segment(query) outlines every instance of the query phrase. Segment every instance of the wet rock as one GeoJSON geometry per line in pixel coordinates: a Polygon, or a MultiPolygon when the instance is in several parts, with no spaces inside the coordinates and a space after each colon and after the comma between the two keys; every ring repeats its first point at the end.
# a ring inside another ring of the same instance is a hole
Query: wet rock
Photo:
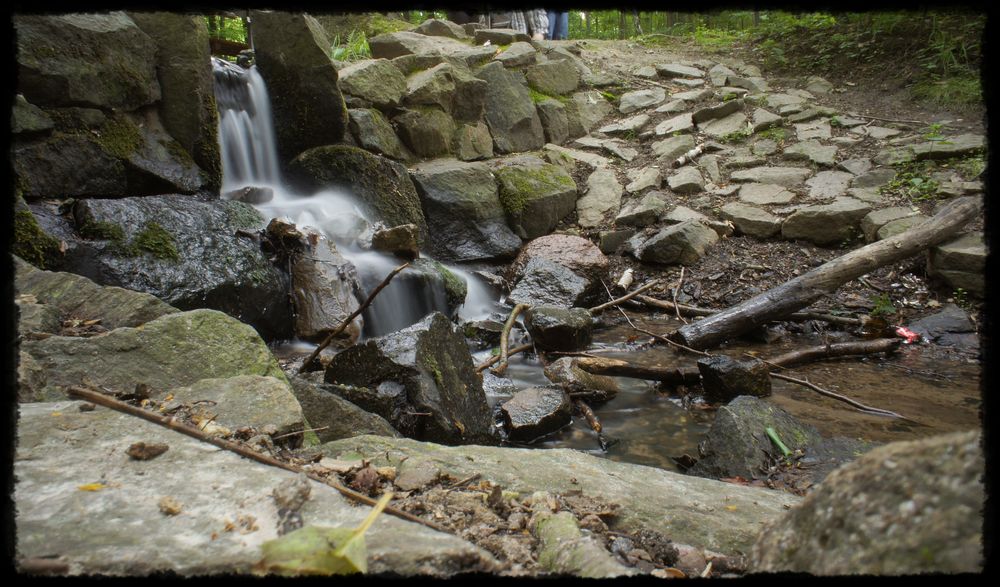
{"type": "Polygon", "coordinates": [[[963,346],[978,339],[974,334],[976,329],[969,316],[963,309],[954,304],[949,303],[944,305],[940,311],[910,324],[909,328],[920,335],[926,340],[938,344],[951,346],[957,344],[963,346]]]}
{"type": "Polygon", "coordinates": [[[795,167],[782,167],[778,166],[770,167],[764,166],[736,171],[731,174],[731,180],[735,182],[750,182],[775,184],[790,188],[800,185],[814,173],[810,169],[795,167]]]}
{"type": "Polygon", "coordinates": [[[382,113],[375,109],[349,109],[350,128],[352,134],[362,148],[373,152],[405,163],[413,159],[413,155],[401,142],[394,129],[382,113]]]}
{"type": "MultiPolygon", "coordinates": [[[[317,234],[313,234],[302,243],[302,253],[293,256],[291,263],[292,300],[295,310],[295,334],[305,340],[318,342],[324,340],[348,316],[360,307],[360,300],[365,297],[355,266],[341,255],[333,243],[317,234]]],[[[364,323],[362,317],[354,318],[340,336],[346,344],[353,344],[361,335],[364,323]]]]}
{"type": "Polygon", "coordinates": [[[615,379],[611,377],[591,374],[579,368],[572,357],[562,357],[546,365],[544,369],[545,376],[553,383],[561,386],[569,392],[587,392],[594,394],[587,398],[588,404],[597,401],[603,402],[611,399],[620,392],[620,388],[615,379]]]}
{"type": "Polygon", "coordinates": [[[456,130],[455,122],[446,112],[434,107],[421,107],[416,109],[406,111],[393,119],[398,129],[398,134],[406,146],[419,157],[428,158],[440,156],[449,153],[453,136],[456,130]]]}
{"type": "Polygon", "coordinates": [[[541,350],[562,351],[572,351],[584,348],[590,343],[592,334],[592,319],[590,313],[584,308],[567,308],[548,306],[533,306],[524,313],[525,324],[535,346],[541,350]]]}
{"type": "Polygon", "coordinates": [[[535,64],[537,51],[530,43],[519,41],[513,43],[498,55],[495,59],[508,68],[512,68],[535,64]]]}
{"type": "MultiPolygon", "coordinates": [[[[80,402],[21,405],[13,498],[17,504],[18,559],[41,558],[57,550],[73,574],[145,576],[165,572],[186,576],[248,574],[261,557],[261,544],[278,537],[278,524],[272,492],[276,485],[295,480],[298,474],[251,461],[226,450],[206,449],[206,444],[152,423],[110,410],[79,411],[80,402]],[[157,459],[136,462],[119,453],[136,440],[169,445],[169,450],[157,459]],[[180,515],[164,516],[156,506],[158,496],[170,496],[184,507],[180,515]],[[101,491],[81,492],[77,486],[101,480],[114,481],[101,491]],[[87,507],[73,506],[85,496],[87,507]],[[120,458],[107,456],[114,449],[120,458]],[[66,533],[67,526],[80,530],[66,533]]],[[[451,535],[386,516],[365,534],[370,573],[444,576],[461,572],[497,572],[498,565],[491,555],[451,535]]],[[[330,487],[313,482],[309,497],[298,512],[309,524],[326,527],[356,527],[367,514],[330,487]]]]}
{"type": "Polygon", "coordinates": [[[320,372],[290,377],[291,387],[297,401],[308,418],[310,426],[317,429],[315,433],[321,443],[366,434],[396,437],[402,436],[385,419],[378,415],[364,410],[340,396],[336,385],[324,383],[320,372]]]}
{"type": "Polygon", "coordinates": [[[510,440],[529,442],[553,432],[571,423],[572,419],[572,405],[566,393],[560,388],[533,387],[515,393],[513,397],[502,404],[500,408],[510,440]]]}
{"type": "Polygon", "coordinates": [[[273,198],[273,189],[269,187],[246,186],[242,188],[228,192],[222,195],[224,199],[234,200],[253,205],[270,202],[273,198]]]}
{"type": "Polygon", "coordinates": [[[406,224],[387,229],[377,230],[372,236],[372,248],[384,252],[408,259],[414,259],[419,257],[419,231],[417,226],[413,224],[406,224]]]}
{"type": "Polygon", "coordinates": [[[891,575],[903,573],[978,573],[983,571],[982,538],[982,512],[985,496],[982,479],[985,467],[979,432],[963,432],[936,436],[915,441],[893,443],[876,449],[834,472],[798,506],[764,529],[750,556],[750,570],[754,572],[797,572],[818,575],[840,575],[852,573],[891,575]],[[852,507],[842,507],[848,500],[852,507]]]}
{"type": "Polygon", "coordinates": [[[284,380],[284,375],[262,339],[253,328],[217,311],[204,309],[167,314],[136,327],[120,327],[102,336],[88,338],[55,336],[35,341],[22,341],[21,348],[44,370],[45,380],[41,387],[25,391],[30,401],[57,401],[65,398],[65,388],[86,381],[118,390],[132,390],[139,381],[159,390],[188,385],[206,378],[223,378],[241,375],[262,375],[284,380]]]}
{"type": "Polygon", "coordinates": [[[783,153],[783,157],[788,160],[805,160],[823,166],[832,166],[835,162],[835,157],[838,151],[837,147],[823,145],[817,140],[808,140],[799,142],[784,149],[783,153]]]}
{"type": "Polygon", "coordinates": [[[464,163],[451,160],[437,160],[418,165],[410,171],[419,193],[428,222],[432,254],[436,257],[452,261],[469,261],[514,257],[522,242],[507,225],[505,212],[501,204],[496,184],[486,163],[464,163]]]}
{"type": "Polygon", "coordinates": [[[603,224],[608,214],[616,214],[620,207],[623,188],[618,182],[614,170],[603,168],[593,171],[588,178],[586,192],[576,201],[576,207],[579,225],[583,227],[593,227],[603,224]]]}
{"type": "Polygon", "coordinates": [[[643,227],[651,225],[657,221],[666,209],[665,195],[661,192],[651,191],[640,199],[631,202],[623,206],[621,211],[615,219],[615,226],[630,226],[643,227]]]}
{"type": "Polygon", "coordinates": [[[256,64],[267,85],[272,108],[276,145],[279,159],[286,164],[306,150],[340,142],[348,130],[348,114],[338,82],[339,76],[328,55],[331,44],[322,27],[312,16],[300,13],[269,11],[254,11],[249,15],[253,22],[253,36],[256,64]],[[303,108],[302,104],[310,104],[310,108],[303,108]]]}
{"type": "Polygon", "coordinates": [[[421,228],[422,234],[426,234],[426,223],[418,196],[405,166],[396,162],[355,147],[333,145],[312,149],[300,155],[289,165],[288,178],[293,187],[304,193],[313,193],[324,189],[337,188],[346,189],[356,197],[369,215],[391,226],[412,223],[421,228]]]}
{"type": "Polygon", "coordinates": [[[781,230],[782,219],[773,215],[762,209],[750,205],[734,202],[724,204],[720,211],[723,218],[732,222],[739,233],[762,239],[770,238],[781,230]]]}
{"type": "Polygon", "coordinates": [[[576,184],[568,173],[560,167],[547,163],[536,157],[526,155],[494,161],[494,173],[499,184],[499,197],[506,213],[509,225],[521,239],[531,239],[547,234],[567,215],[575,209],[577,196],[576,184]]]}
{"type": "Polygon", "coordinates": [[[872,242],[876,240],[876,232],[888,223],[892,221],[913,216],[918,213],[909,207],[902,206],[900,207],[891,207],[873,211],[867,214],[861,221],[861,229],[865,237],[866,242],[872,242]]]}
{"type": "Polygon", "coordinates": [[[566,95],[576,91],[580,84],[580,74],[576,67],[570,62],[565,60],[555,60],[528,66],[525,71],[525,77],[529,85],[536,90],[547,95],[566,95]]]}
{"type": "Polygon", "coordinates": [[[739,199],[749,204],[760,205],[788,204],[796,197],[794,193],[782,186],[774,184],[749,183],[740,186],[739,199]]]}
{"type": "Polygon", "coordinates": [[[953,288],[960,288],[982,298],[985,294],[985,264],[987,252],[982,232],[970,232],[943,244],[933,247],[929,250],[927,263],[928,275],[941,279],[953,288]]]}
{"type": "Polygon", "coordinates": [[[619,111],[623,114],[629,114],[633,112],[659,104],[664,101],[666,97],[666,91],[662,88],[651,88],[627,92],[619,97],[619,111]]]}
{"type": "Polygon", "coordinates": [[[492,440],[489,408],[464,338],[443,314],[435,312],[408,328],[355,345],[336,355],[326,367],[324,382],[368,388],[368,392],[347,399],[382,416],[404,435],[448,444],[475,442],[488,443],[492,440]],[[391,401],[391,409],[386,410],[387,400],[391,401]]]}
{"type": "Polygon", "coordinates": [[[569,137],[574,138],[587,134],[615,109],[599,92],[591,90],[574,93],[565,105],[569,127],[569,137]]]}
{"type": "Polygon", "coordinates": [[[706,399],[712,402],[728,402],[738,396],[747,395],[758,397],[765,397],[771,395],[771,385],[768,366],[761,361],[754,359],[743,361],[736,360],[724,355],[719,355],[711,357],[699,359],[697,363],[702,380],[702,385],[706,399]]]}
{"type": "Polygon", "coordinates": [[[588,240],[577,236],[553,234],[535,239],[526,244],[509,269],[509,281],[513,286],[507,299],[514,303],[527,303],[531,305],[556,305],[562,307],[586,307],[587,301],[604,294],[600,279],[606,279],[609,261],[599,249],[588,240]]]}
{"type": "Polygon", "coordinates": [[[799,239],[822,245],[829,245],[842,242],[856,234],[860,229],[859,224],[861,219],[871,211],[871,206],[865,202],[847,197],[836,199],[833,203],[824,205],[805,206],[800,208],[785,220],[781,228],[781,237],[788,240],[799,239]]]}
{"type": "Polygon", "coordinates": [[[476,76],[487,83],[490,91],[486,93],[485,111],[486,121],[492,134],[496,151],[503,153],[540,149],[545,143],[543,128],[528,90],[517,78],[515,74],[506,70],[499,62],[493,62],[480,69],[476,76]]]}
{"type": "Polygon", "coordinates": [[[647,239],[641,235],[637,235],[630,240],[633,250],[633,254],[636,258],[645,263],[690,265],[702,257],[710,246],[714,245],[719,239],[717,232],[704,224],[696,220],[688,220],[663,229],[647,239]]]}
{"type": "Polygon", "coordinates": [[[209,308],[223,311],[255,327],[267,339],[290,335],[291,309],[286,302],[287,280],[263,253],[256,239],[239,235],[238,231],[258,231],[264,220],[250,205],[241,202],[222,200],[205,202],[177,195],[113,199],[90,199],[77,201],[74,211],[79,256],[68,268],[103,285],[111,285],[149,293],[180,309],[209,308]]]}
{"type": "Polygon", "coordinates": [[[553,99],[545,99],[536,105],[537,111],[545,133],[546,142],[560,144],[566,141],[569,137],[569,120],[566,113],[566,109],[560,101],[553,99]]]}
{"type": "Polygon", "coordinates": [[[767,427],[773,428],[786,447],[793,451],[802,450],[805,456],[814,460],[814,466],[808,468],[811,482],[818,483],[832,470],[872,447],[871,444],[855,439],[840,438],[824,439],[814,427],[800,422],[779,407],[752,396],[741,396],[720,408],[703,444],[699,447],[700,459],[688,472],[693,475],[716,478],[739,477],[750,479],[761,476],[781,453],[773,444],[765,431],[767,427]]]}

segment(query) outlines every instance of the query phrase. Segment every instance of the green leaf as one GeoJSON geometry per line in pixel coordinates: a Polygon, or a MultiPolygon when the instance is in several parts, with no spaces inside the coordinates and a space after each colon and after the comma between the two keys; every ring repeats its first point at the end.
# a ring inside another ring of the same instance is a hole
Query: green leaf
{"type": "Polygon", "coordinates": [[[259,574],[276,574],[285,576],[308,575],[341,575],[367,572],[367,551],[364,534],[391,499],[392,493],[385,493],[362,523],[356,528],[327,528],[315,526],[306,526],[262,545],[263,558],[255,565],[254,570],[259,574]]]}

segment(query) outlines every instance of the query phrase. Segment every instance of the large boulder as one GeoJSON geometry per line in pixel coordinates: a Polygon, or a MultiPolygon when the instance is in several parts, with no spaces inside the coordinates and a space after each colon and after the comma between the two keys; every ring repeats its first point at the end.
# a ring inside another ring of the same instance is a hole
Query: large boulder
{"type": "Polygon", "coordinates": [[[290,335],[290,307],[284,302],[288,279],[265,257],[252,233],[263,226],[263,217],[249,205],[238,201],[217,200],[206,202],[177,194],[136,198],[78,200],[74,207],[75,259],[67,259],[67,269],[105,285],[112,285],[149,293],[180,309],[211,308],[225,312],[255,327],[267,340],[290,335]],[[239,231],[251,231],[248,236],[239,231]]]}
{"type": "Polygon", "coordinates": [[[457,129],[454,121],[448,114],[437,107],[423,106],[416,106],[408,109],[394,119],[400,137],[409,149],[418,156],[424,158],[431,158],[447,154],[450,150],[454,134],[457,129]]]}
{"type": "Polygon", "coordinates": [[[378,108],[389,108],[397,106],[406,92],[406,81],[400,70],[387,59],[373,59],[354,62],[338,71],[340,89],[345,94],[366,100],[378,108]]]}
{"type": "Polygon", "coordinates": [[[572,93],[580,86],[580,74],[576,67],[570,62],[565,60],[552,60],[527,67],[525,74],[528,84],[537,91],[547,95],[564,95],[572,93]]]}
{"type": "Polygon", "coordinates": [[[985,496],[983,481],[985,464],[979,431],[940,435],[915,441],[897,442],[875,449],[830,474],[804,501],[766,526],[755,543],[750,558],[750,570],[757,572],[790,572],[817,575],[889,575],[931,573],[982,573],[984,564],[983,531],[985,496]]]}
{"type": "Polygon", "coordinates": [[[286,164],[301,153],[311,148],[338,143],[344,137],[348,124],[348,114],[338,83],[338,73],[329,56],[330,43],[321,25],[310,15],[273,11],[253,11],[251,15],[257,67],[268,87],[272,108],[276,145],[280,162],[286,164]]]}
{"type": "Polygon", "coordinates": [[[425,163],[412,168],[410,172],[419,193],[428,225],[430,250],[434,256],[449,261],[468,261],[510,258],[515,255],[522,242],[507,226],[505,212],[499,199],[497,185],[486,163],[468,163],[444,159],[425,163]]]}
{"type": "Polygon", "coordinates": [[[565,217],[575,209],[577,197],[577,188],[573,179],[563,168],[546,162],[534,156],[526,155],[494,161],[494,170],[499,186],[499,197],[507,216],[508,223],[517,235],[524,239],[531,239],[548,234],[565,217]]]}
{"type": "Polygon", "coordinates": [[[443,314],[433,313],[414,325],[402,330],[355,345],[336,355],[327,366],[324,381],[353,387],[346,399],[385,418],[405,436],[448,444],[471,443],[490,443],[492,425],[489,407],[464,338],[443,314]]]}
{"type": "Polygon", "coordinates": [[[872,209],[871,204],[849,197],[842,197],[829,204],[808,206],[801,207],[783,222],[781,228],[781,237],[790,240],[799,239],[822,245],[834,245],[860,234],[860,222],[872,209]]]}
{"type": "Polygon", "coordinates": [[[214,94],[207,24],[202,16],[162,12],[136,12],[129,15],[143,31],[153,39],[157,47],[156,68],[162,95],[159,105],[160,118],[165,129],[190,155],[207,176],[207,185],[216,191],[221,184],[222,167],[218,144],[218,113],[214,94]]]}
{"type": "Polygon", "coordinates": [[[17,42],[17,70],[18,90],[29,102],[42,107],[81,106],[107,110],[132,111],[161,99],[161,89],[157,79],[154,56],[157,51],[156,43],[124,12],[116,11],[103,14],[19,15],[14,20],[17,42]]]}
{"type": "Polygon", "coordinates": [[[660,230],[650,237],[640,233],[629,241],[632,253],[637,259],[645,263],[691,265],[702,257],[710,246],[714,245],[719,239],[718,233],[699,220],[692,219],[681,222],[660,230]]]}
{"type": "MultiPolygon", "coordinates": [[[[348,500],[332,487],[303,479],[301,475],[253,461],[156,424],[108,409],[82,411],[83,402],[61,402],[52,404],[22,404],[17,429],[18,452],[12,469],[17,481],[12,494],[16,507],[17,559],[21,561],[43,560],[57,551],[71,574],[102,576],[148,576],[166,572],[184,577],[234,574],[249,575],[262,556],[261,545],[278,538],[280,529],[276,488],[305,483],[308,497],[297,511],[309,526],[356,528],[370,511],[348,500]],[[170,446],[157,458],[141,462],[124,456],[123,451],[137,441],[170,446]],[[156,503],[167,496],[182,509],[178,515],[166,515],[156,503]],[[80,485],[104,482],[101,491],[81,491],[80,485]]],[[[491,554],[453,535],[385,515],[365,533],[369,572],[376,576],[447,576],[459,573],[496,573],[501,568],[491,554]]]]}
{"type": "Polygon", "coordinates": [[[572,404],[566,392],[557,387],[532,387],[517,392],[500,406],[500,411],[509,440],[529,442],[556,431],[572,422],[572,404]]]}
{"type": "Polygon", "coordinates": [[[554,234],[535,239],[526,244],[508,270],[508,281],[513,285],[508,299],[514,303],[526,303],[532,306],[551,305],[565,308],[582,307],[603,293],[601,280],[607,278],[609,261],[599,248],[585,238],[569,235],[554,234]]]}
{"type": "Polygon", "coordinates": [[[519,81],[516,74],[507,70],[498,62],[492,62],[480,69],[476,76],[488,84],[489,90],[486,94],[485,111],[486,121],[492,134],[496,151],[506,153],[539,149],[545,144],[544,130],[527,87],[519,81]]]}
{"type": "Polygon", "coordinates": [[[403,102],[408,105],[437,105],[460,121],[477,122],[483,114],[487,96],[487,83],[476,77],[464,66],[457,66],[453,63],[443,62],[433,67],[410,75],[406,81],[406,94],[403,102]]]}
{"type": "Polygon", "coordinates": [[[381,221],[390,226],[413,223],[419,227],[422,234],[426,234],[426,224],[418,196],[405,166],[396,162],[355,147],[339,145],[312,148],[292,160],[288,170],[288,179],[294,187],[306,193],[313,193],[319,190],[334,187],[345,189],[357,197],[373,219],[381,221]]]}
{"type": "Polygon", "coordinates": [[[322,382],[322,373],[316,372],[290,377],[292,389],[302,409],[308,416],[310,425],[316,428],[316,435],[320,441],[324,442],[366,434],[370,434],[397,437],[402,436],[385,419],[378,415],[364,410],[336,394],[336,386],[322,382]]]}
{"type": "MultiPolygon", "coordinates": [[[[364,295],[355,266],[340,254],[335,244],[319,235],[313,235],[303,240],[301,253],[292,256],[291,269],[291,289],[292,303],[295,310],[295,334],[305,340],[322,341],[348,316],[357,310],[364,295]]],[[[356,342],[362,333],[363,319],[359,316],[353,319],[342,335],[350,345],[356,342]]]]}
{"type": "Polygon", "coordinates": [[[559,351],[573,351],[582,349],[589,345],[592,335],[592,319],[590,314],[585,308],[565,308],[549,306],[535,306],[526,310],[524,319],[526,327],[536,348],[544,350],[559,351]]]}
{"type": "Polygon", "coordinates": [[[43,371],[43,379],[34,389],[25,389],[23,380],[21,391],[27,401],[57,401],[66,397],[65,388],[83,383],[102,385],[117,391],[132,391],[138,383],[144,383],[154,390],[164,390],[193,384],[202,379],[234,377],[240,375],[260,375],[286,380],[282,370],[264,342],[253,328],[218,311],[202,309],[168,314],[137,326],[117,328],[103,336],[85,337],[52,336],[41,340],[30,340],[21,342],[21,352],[30,356],[43,371]]]}
{"type": "Polygon", "coordinates": [[[349,109],[350,127],[352,135],[361,147],[372,152],[398,161],[407,162],[413,159],[413,154],[403,145],[391,124],[379,110],[373,109],[349,109]]]}

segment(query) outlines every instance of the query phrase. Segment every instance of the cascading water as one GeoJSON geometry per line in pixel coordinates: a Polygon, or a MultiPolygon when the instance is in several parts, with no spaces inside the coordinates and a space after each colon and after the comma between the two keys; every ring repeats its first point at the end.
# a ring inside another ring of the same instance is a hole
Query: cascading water
{"type": "MultiPolygon", "coordinates": [[[[284,184],[279,171],[269,99],[265,83],[254,66],[247,69],[213,57],[215,94],[219,110],[219,134],[223,165],[223,192],[227,193],[247,187],[268,188],[273,194],[270,200],[254,205],[266,219],[283,217],[299,226],[313,227],[336,244],[341,254],[355,265],[363,288],[368,292],[379,284],[389,272],[401,263],[398,258],[361,248],[361,242],[370,241],[374,225],[349,193],[335,190],[325,190],[309,195],[292,193],[284,184]]],[[[376,336],[404,328],[418,321],[432,311],[449,312],[442,279],[432,280],[404,271],[382,290],[364,314],[365,336],[376,336]]],[[[445,265],[447,269],[466,281],[468,290],[465,302],[458,311],[459,317],[468,320],[484,318],[496,309],[497,302],[487,285],[468,271],[445,265]]]]}

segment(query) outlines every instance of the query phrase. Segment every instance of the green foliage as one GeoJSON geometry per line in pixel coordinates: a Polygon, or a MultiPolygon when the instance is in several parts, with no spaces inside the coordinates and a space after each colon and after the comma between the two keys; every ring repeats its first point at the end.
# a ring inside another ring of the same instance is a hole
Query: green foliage
{"type": "Polygon", "coordinates": [[[893,180],[879,189],[881,194],[902,196],[916,202],[928,200],[936,198],[939,186],[938,182],[929,177],[935,165],[930,160],[921,162],[908,162],[895,165],[896,175],[893,180]]]}
{"type": "Polygon", "coordinates": [[[888,317],[894,315],[897,311],[896,307],[893,304],[891,299],[888,295],[883,293],[869,300],[875,305],[869,314],[873,317],[888,317]]]}
{"type": "Polygon", "coordinates": [[[351,31],[346,39],[342,39],[340,35],[336,35],[333,40],[330,52],[331,59],[338,61],[355,61],[370,58],[371,54],[366,35],[364,31],[355,29],[351,31]]]}
{"type": "Polygon", "coordinates": [[[748,126],[740,130],[729,133],[721,137],[720,141],[724,143],[739,143],[744,141],[754,134],[752,128],[748,126]]]}
{"type": "Polygon", "coordinates": [[[60,241],[43,231],[30,210],[25,207],[15,211],[14,226],[14,241],[12,245],[12,252],[38,268],[45,269],[55,265],[61,254],[60,241]]]}
{"type": "Polygon", "coordinates": [[[772,127],[757,133],[759,138],[772,140],[779,144],[779,145],[783,143],[787,137],[788,132],[785,128],[779,127],[772,127]]]}
{"type": "Polygon", "coordinates": [[[242,43],[246,43],[246,28],[241,18],[233,18],[221,16],[209,16],[204,18],[208,27],[210,36],[230,41],[242,43]]]}
{"type": "Polygon", "coordinates": [[[914,84],[910,89],[911,95],[916,99],[936,106],[960,108],[981,103],[983,99],[981,81],[978,73],[961,73],[945,79],[938,76],[929,76],[914,84]]]}

